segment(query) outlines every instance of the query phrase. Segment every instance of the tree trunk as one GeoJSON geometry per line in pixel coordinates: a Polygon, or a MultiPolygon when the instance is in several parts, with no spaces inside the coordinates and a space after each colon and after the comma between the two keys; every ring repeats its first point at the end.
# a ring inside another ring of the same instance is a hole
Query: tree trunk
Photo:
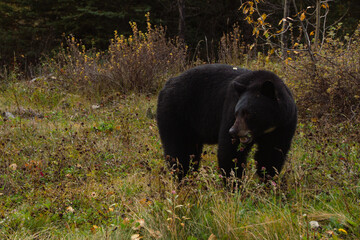
{"type": "Polygon", "coordinates": [[[177,0],[178,4],[179,14],[179,39],[184,42],[185,42],[185,0],[177,0]]]}
{"type": "Polygon", "coordinates": [[[316,0],[316,22],[315,31],[315,35],[314,50],[316,51],[318,46],[320,30],[320,13],[321,7],[320,0],[316,0]]]}
{"type": "Polygon", "coordinates": [[[284,10],[283,14],[282,31],[283,31],[281,35],[281,42],[282,58],[284,59],[288,58],[287,57],[288,40],[287,29],[289,24],[288,23],[287,19],[289,15],[290,5],[290,0],[284,0],[284,10]]]}

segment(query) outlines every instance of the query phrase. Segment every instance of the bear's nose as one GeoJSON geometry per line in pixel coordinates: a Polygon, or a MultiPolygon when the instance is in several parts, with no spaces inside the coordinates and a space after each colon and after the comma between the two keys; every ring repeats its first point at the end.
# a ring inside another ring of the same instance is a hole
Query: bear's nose
{"type": "Polygon", "coordinates": [[[235,127],[231,127],[229,130],[229,133],[232,138],[236,138],[237,136],[237,132],[235,127]]]}

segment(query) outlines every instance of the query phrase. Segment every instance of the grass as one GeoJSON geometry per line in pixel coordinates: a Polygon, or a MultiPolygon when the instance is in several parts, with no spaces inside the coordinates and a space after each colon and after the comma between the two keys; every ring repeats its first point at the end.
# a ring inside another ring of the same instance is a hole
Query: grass
{"type": "Polygon", "coordinates": [[[62,92],[40,79],[32,83],[15,81],[0,89],[0,112],[12,112],[15,118],[6,119],[3,114],[0,120],[0,239],[3,239],[230,239],[360,239],[360,183],[359,179],[360,163],[360,144],[351,136],[358,134],[359,124],[348,122],[332,125],[321,122],[302,120],[299,125],[287,163],[277,180],[266,185],[260,182],[256,176],[253,160],[249,161],[244,178],[234,191],[229,191],[223,185],[218,173],[216,159],[216,146],[207,146],[200,172],[189,177],[192,181],[186,186],[179,188],[166,168],[163,157],[154,114],[156,107],[156,96],[132,94],[114,94],[98,99],[62,92]],[[318,221],[320,228],[311,228],[310,221],[318,221]]]}

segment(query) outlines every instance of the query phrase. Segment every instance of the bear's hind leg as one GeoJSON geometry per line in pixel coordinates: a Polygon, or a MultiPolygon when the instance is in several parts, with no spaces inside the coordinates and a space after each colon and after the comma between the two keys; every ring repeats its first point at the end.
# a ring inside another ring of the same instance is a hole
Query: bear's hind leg
{"type": "Polygon", "coordinates": [[[180,182],[184,176],[190,171],[197,171],[199,167],[203,145],[191,139],[190,139],[183,135],[179,134],[175,134],[172,139],[167,139],[164,143],[165,156],[169,167],[178,177],[180,182]]]}

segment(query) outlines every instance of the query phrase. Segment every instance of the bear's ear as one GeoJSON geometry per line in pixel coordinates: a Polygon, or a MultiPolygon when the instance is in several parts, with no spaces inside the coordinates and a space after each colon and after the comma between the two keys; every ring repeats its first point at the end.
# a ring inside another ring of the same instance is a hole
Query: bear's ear
{"type": "Polygon", "coordinates": [[[266,81],[262,84],[261,89],[261,94],[263,94],[265,96],[269,97],[271,99],[276,100],[276,92],[275,87],[273,83],[274,82],[268,81],[266,81]]]}
{"type": "Polygon", "coordinates": [[[237,93],[240,95],[246,90],[246,86],[236,81],[234,81],[233,84],[233,86],[237,93]]]}

